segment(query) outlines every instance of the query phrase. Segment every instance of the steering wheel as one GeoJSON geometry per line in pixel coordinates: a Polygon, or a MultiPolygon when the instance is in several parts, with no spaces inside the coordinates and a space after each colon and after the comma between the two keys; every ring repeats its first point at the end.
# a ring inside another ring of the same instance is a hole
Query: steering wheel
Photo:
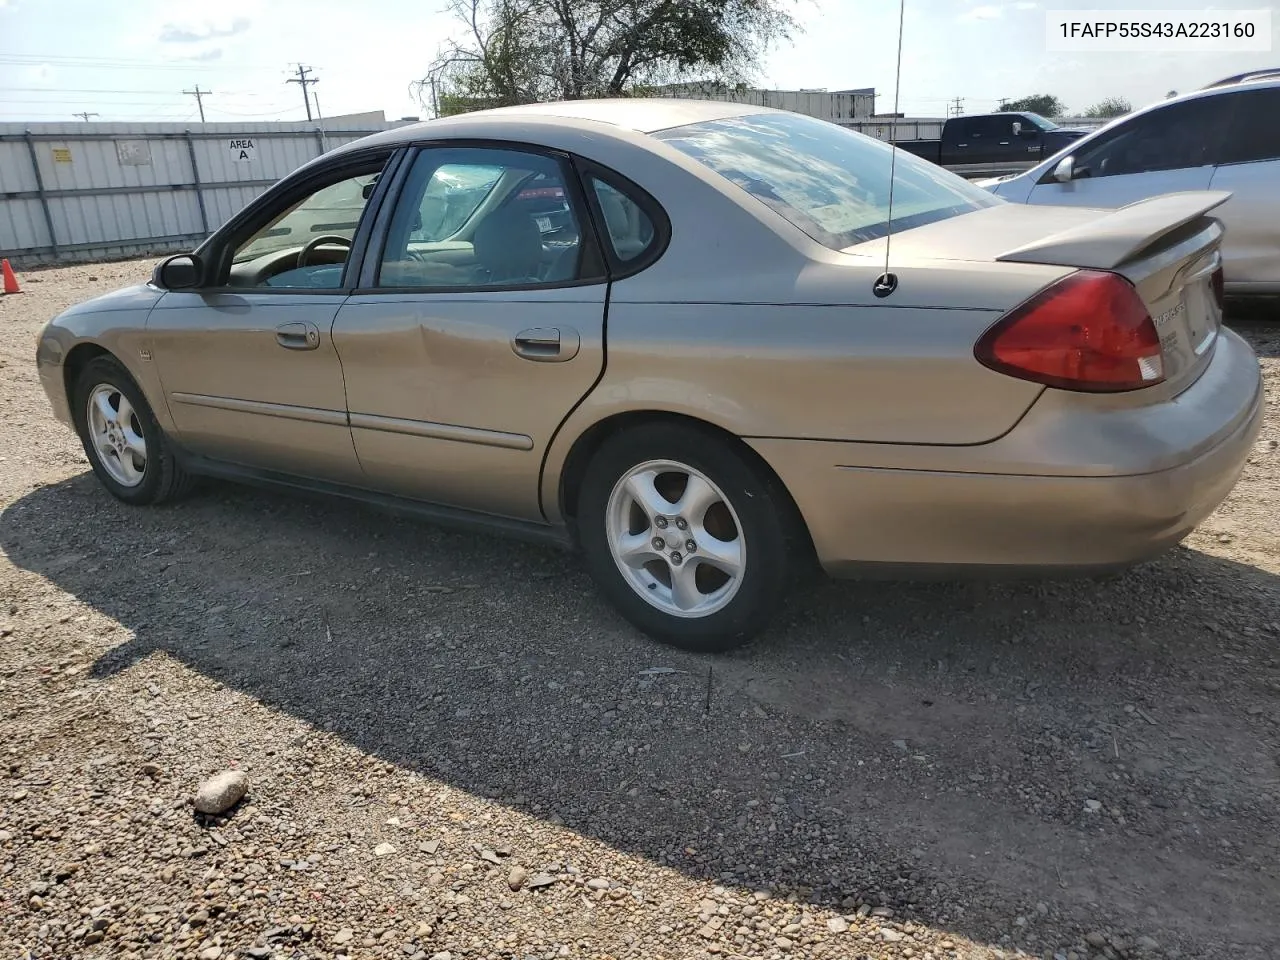
{"type": "Polygon", "coordinates": [[[323,235],[312,239],[306,244],[299,253],[297,260],[297,268],[305,268],[310,253],[319,246],[326,243],[335,243],[345,246],[349,249],[352,245],[352,241],[344,237],[331,235],[323,235]]]}

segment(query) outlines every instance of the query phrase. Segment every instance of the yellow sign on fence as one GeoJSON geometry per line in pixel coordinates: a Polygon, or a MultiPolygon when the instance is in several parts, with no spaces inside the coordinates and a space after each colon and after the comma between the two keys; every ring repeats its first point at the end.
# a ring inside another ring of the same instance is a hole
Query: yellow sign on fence
{"type": "Polygon", "coordinates": [[[53,147],[52,152],[53,158],[56,163],[72,163],[72,156],[70,148],[64,147],[53,147]]]}

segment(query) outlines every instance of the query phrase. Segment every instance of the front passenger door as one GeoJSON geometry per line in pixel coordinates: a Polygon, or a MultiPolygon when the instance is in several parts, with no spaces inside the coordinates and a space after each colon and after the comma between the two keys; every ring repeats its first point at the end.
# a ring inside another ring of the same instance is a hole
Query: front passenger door
{"type": "Polygon", "coordinates": [[[149,343],[179,442],[193,453],[246,467],[346,483],[359,483],[363,477],[348,428],[342,371],[330,328],[348,294],[347,263],[376,181],[389,156],[365,156],[321,174],[247,212],[202,252],[206,275],[199,289],[167,291],[151,313],[147,325],[149,343]]]}
{"type": "Polygon", "coordinates": [[[1079,148],[1072,154],[1074,165],[1073,179],[1065,183],[1055,180],[1051,169],[1031,190],[1028,203],[1108,208],[1116,208],[1165,193],[1207,189],[1212,176],[1215,151],[1225,125],[1225,113],[1218,98],[1209,97],[1173,103],[1134,117],[1079,148]]]}
{"type": "Polygon", "coordinates": [[[602,259],[573,167],[566,157],[526,147],[491,146],[422,148],[407,168],[395,205],[379,216],[378,239],[371,247],[359,288],[338,311],[333,338],[343,364],[353,441],[369,485],[382,491],[448,506],[536,522],[542,520],[538,483],[544,452],[560,424],[597,381],[604,364],[603,322],[608,286],[602,259]]]}

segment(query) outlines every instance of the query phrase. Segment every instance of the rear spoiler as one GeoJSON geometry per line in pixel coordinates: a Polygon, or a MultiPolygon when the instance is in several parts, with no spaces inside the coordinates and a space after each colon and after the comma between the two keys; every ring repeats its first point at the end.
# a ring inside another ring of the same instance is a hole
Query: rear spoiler
{"type": "Polygon", "coordinates": [[[1170,233],[1202,216],[1225,202],[1231,196],[1230,192],[1205,190],[1165,194],[1133,203],[1111,211],[1102,211],[1098,218],[1011,250],[996,257],[997,261],[1043,264],[1110,270],[1117,268],[1170,233]]]}

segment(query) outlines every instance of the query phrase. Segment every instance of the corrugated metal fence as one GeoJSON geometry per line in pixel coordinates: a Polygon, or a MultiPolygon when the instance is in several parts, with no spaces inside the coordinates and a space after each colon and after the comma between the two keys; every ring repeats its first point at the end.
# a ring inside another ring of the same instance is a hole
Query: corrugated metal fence
{"type": "Polygon", "coordinates": [[[94,260],[190,249],[271,184],[328,149],[399,124],[360,116],[355,124],[327,120],[324,129],[299,123],[203,124],[189,128],[174,124],[87,123],[45,124],[0,123],[0,253],[19,266],[94,260]]]}

